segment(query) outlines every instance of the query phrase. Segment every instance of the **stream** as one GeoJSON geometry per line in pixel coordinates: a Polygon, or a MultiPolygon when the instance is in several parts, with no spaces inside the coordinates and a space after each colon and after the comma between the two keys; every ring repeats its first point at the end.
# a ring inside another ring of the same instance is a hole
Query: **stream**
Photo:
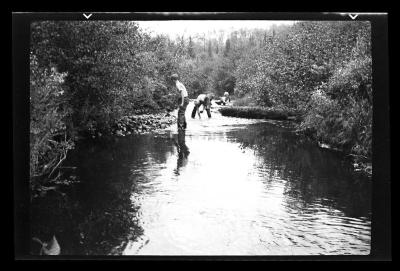
{"type": "Polygon", "coordinates": [[[303,136],[296,134],[292,123],[286,121],[252,120],[221,116],[214,107],[210,120],[204,111],[201,119],[189,117],[194,104],[190,103],[186,112],[188,125],[186,133],[177,133],[176,125],[151,134],[120,137],[104,142],[80,142],[69,155],[66,166],[75,167],[74,173],[79,181],[66,190],[63,200],[51,205],[51,195],[39,202],[33,208],[32,228],[38,232],[43,231],[41,223],[46,220],[46,227],[56,232],[63,254],[78,255],[346,255],[366,255],[370,253],[371,233],[371,180],[355,175],[349,162],[342,154],[320,148],[313,142],[303,136]],[[52,210],[57,213],[50,218],[44,213],[52,210]]]}

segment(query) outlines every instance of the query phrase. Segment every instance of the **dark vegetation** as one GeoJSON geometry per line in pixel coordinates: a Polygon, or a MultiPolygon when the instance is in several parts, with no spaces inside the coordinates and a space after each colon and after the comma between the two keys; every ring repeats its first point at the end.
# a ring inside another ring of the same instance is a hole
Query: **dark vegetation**
{"type": "Polygon", "coordinates": [[[297,129],[318,141],[323,142],[352,154],[360,160],[370,160],[372,153],[371,143],[372,137],[372,71],[370,33],[370,26],[368,22],[299,22],[292,26],[283,28],[278,31],[274,31],[264,46],[255,47],[242,57],[235,73],[236,82],[235,95],[254,104],[263,106],[297,111],[301,117],[302,121],[297,129]]]}

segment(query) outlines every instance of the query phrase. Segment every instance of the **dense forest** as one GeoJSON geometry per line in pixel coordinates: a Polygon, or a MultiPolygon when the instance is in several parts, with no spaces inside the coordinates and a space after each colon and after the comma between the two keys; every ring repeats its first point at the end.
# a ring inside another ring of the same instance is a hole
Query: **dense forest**
{"type": "Polygon", "coordinates": [[[318,141],[327,143],[359,158],[370,160],[372,153],[372,72],[370,24],[366,22],[298,22],[289,26],[275,26],[267,30],[257,29],[215,33],[211,35],[181,36],[174,39],[164,35],[152,36],[140,29],[136,23],[123,21],[42,21],[31,24],[30,69],[30,107],[31,116],[30,139],[30,171],[32,190],[62,177],[58,169],[78,138],[108,136],[117,122],[124,116],[173,111],[177,105],[177,93],[168,77],[173,73],[177,73],[189,92],[190,98],[194,98],[200,93],[213,93],[219,97],[226,91],[232,95],[235,106],[253,106],[296,111],[302,117],[297,130],[312,137],[318,141]]]}

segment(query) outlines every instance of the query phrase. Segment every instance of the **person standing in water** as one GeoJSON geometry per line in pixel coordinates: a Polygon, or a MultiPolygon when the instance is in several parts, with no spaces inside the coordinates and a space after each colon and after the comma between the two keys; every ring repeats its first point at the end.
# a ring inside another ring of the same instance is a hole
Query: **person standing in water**
{"type": "Polygon", "coordinates": [[[185,130],[187,126],[186,118],[185,117],[185,113],[189,100],[187,91],[184,85],[178,80],[179,78],[177,74],[173,74],[172,73],[171,78],[180,94],[179,101],[178,118],[177,120],[178,130],[185,130]]]}

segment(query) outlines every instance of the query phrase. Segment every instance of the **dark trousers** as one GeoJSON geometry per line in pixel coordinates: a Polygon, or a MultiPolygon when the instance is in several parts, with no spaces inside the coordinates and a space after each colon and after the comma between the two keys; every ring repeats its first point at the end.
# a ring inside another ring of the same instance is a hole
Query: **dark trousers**
{"type": "Polygon", "coordinates": [[[177,118],[177,121],[178,129],[186,129],[187,125],[186,119],[185,117],[185,113],[187,106],[189,102],[189,98],[187,97],[184,98],[183,106],[181,106],[182,102],[182,98],[179,99],[178,120],[177,118]]]}

